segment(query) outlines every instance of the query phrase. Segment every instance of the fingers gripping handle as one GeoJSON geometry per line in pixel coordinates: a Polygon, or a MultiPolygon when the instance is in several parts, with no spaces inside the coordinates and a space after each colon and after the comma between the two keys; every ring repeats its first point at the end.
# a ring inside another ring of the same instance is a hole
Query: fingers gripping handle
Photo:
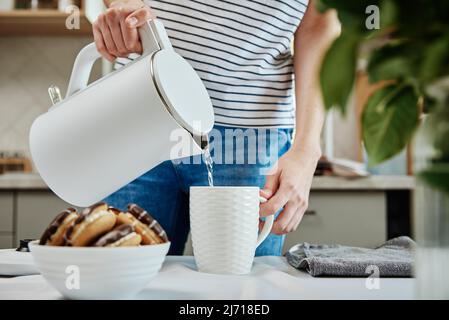
{"type": "MultiPolygon", "coordinates": [[[[87,86],[92,67],[96,60],[100,58],[101,54],[97,50],[95,44],[91,43],[82,49],[76,58],[70,79],[67,91],[66,98],[83,89],[87,86]]],[[[147,55],[163,49],[173,49],[163,24],[158,20],[150,20],[138,29],[143,49],[143,55],[147,55]]]]}
{"type": "MultiPolygon", "coordinates": [[[[269,215],[271,216],[267,216],[265,221],[264,226],[258,236],[256,247],[258,247],[267,237],[270,233],[274,222],[274,215],[269,215]]],[[[260,202],[263,203],[267,202],[267,199],[262,197],[259,197],[260,202]]]]}

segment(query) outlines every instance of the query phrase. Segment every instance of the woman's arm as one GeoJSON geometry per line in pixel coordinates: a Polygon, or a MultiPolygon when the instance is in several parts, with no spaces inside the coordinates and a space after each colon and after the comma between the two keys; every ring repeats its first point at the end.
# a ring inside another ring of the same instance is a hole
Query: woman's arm
{"type": "Polygon", "coordinates": [[[335,12],[330,11],[323,14],[319,13],[315,7],[314,1],[311,1],[301,24],[294,36],[294,60],[295,82],[296,110],[296,133],[293,148],[296,152],[306,151],[317,159],[321,156],[320,143],[320,136],[324,120],[324,106],[321,93],[320,76],[321,65],[325,54],[328,48],[339,34],[340,30],[340,26],[335,12]]]}
{"type": "Polygon", "coordinates": [[[278,234],[284,234],[296,230],[307,208],[309,195],[314,172],[318,161],[321,155],[320,138],[325,113],[320,86],[320,68],[325,53],[340,31],[340,26],[335,12],[329,11],[323,14],[317,11],[314,1],[310,1],[309,6],[299,27],[295,34],[294,51],[295,86],[296,106],[296,132],[292,147],[285,155],[280,158],[271,175],[267,176],[266,184],[261,194],[270,200],[261,206],[261,215],[265,216],[273,214],[283,208],[283,210],[276,220],[272,232],[278,234]]]}

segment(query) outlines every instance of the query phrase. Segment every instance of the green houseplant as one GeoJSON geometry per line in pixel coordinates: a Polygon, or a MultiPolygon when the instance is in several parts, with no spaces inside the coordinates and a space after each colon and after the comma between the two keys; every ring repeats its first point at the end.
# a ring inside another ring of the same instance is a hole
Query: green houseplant
{"type": "Polygon", "coordinates": [[[317,5],[320,11],[336,9],[343,31],[329,49],[324,59],[321,71],[321,83],[326,109],[336,108],[345,113],[347,102],[354,85],[357,63],[362,55],[367,61],[366,71],[371,83],[386,82],[372,94],[363,108],[362,121],[362,131],[363,143],[368,155],[370,165],[375,165],[396,155],[410,142],[421,123],[422,114],[427,114],[423,131],[426,138],[418,139],[422,145],[415,144],[415,149],[425,150],[426,164],[417,166],[418,187],[415,203],[415,232],[418,236],[418,244],[422,247],[437,249],[424,258],[421,266],[417,263],[417,273],[435,273],[435,278],[426,277],[422,282],[428,290],[439,291],[433,295],[428,291],[420,295],[426,297],[449,297],[449,285],[441,287],[441,283],[449,282],[448,276],[431,268],[431,264],[449,264],[449,76],[449,0],[416,0],[412,1],[400,0],[318,0],[317,5]],[[440,282],[440,290],[434,290],[440,282]]]}
{"type": "Polygon", "coordinates": [[[361,46],[373,46],[368,58],[367,70],[370,82],[390,81],[388,85],[377,90],[370,98],[365,106],[362,118],[363,141],[369,157],[370,164],[374,165],[390,158],[400,152],[407,144],[418,127],[421,107],[426,112],[432,111],[438,115],[433,141],[436,152],[433,165],[419,175],[426,181],[439,188],[449,191],[449,140],[444,138],[449,136],[449,91],[434,93],[431,89],[449,75],[449,1],[443,0],[430,1],[420,0],[409,1],[403,0],[320,0],[317,4],[322,11],[332,8],[336,9],[342,26],[342,32],[328,51],[322,66],[321,79],[324,101],[327,109],[337,108],[344,112],[348,98],[353,88],[357,61],[361,46]],[[378,13],[379,26],[373,25],[371,19],[375,20],[378,13]],[[369,10],[374,6],[378,8],[378,12],[369,10]]]}

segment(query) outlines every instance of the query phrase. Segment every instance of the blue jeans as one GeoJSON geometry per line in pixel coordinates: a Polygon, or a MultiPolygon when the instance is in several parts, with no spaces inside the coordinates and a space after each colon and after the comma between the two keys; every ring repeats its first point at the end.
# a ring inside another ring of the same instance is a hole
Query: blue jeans
{"type": "MultiPolygon", "coordinates": [[[[197,186],[208,185],[207,169],[200,155],[192,157],[163,162],[129,184],[108,197],[104,201],[124,211],[128,203],[136,203],[147,210],[162,226],[166,231],[171,242],[169,254],[182,256],[189,231],[189,186],[197,186]]],[[[244,129],[216,126],[210,136],[211,153],[214,161],[213,171],[214,185],[219,186],[256,186],[263,187],[267,169],[275,164],[278,158],[291,147],[292,129],[244,129]]],[[[269,255],[281,255],[284,240],[284,236],[270,234],[256,250],[256,256],[269,255]]]]}

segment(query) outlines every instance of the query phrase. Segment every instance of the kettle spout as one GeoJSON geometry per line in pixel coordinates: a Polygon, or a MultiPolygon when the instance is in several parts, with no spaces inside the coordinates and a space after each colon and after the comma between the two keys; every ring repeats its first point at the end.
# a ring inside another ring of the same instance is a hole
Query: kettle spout
{"type": "Polygon", "coordinates": [[[195,143],[203,150],[207,149],[209,146],[209,138],[207,134],[205,135],[196,135],[191,133],[191,135],[195,143]]]}

